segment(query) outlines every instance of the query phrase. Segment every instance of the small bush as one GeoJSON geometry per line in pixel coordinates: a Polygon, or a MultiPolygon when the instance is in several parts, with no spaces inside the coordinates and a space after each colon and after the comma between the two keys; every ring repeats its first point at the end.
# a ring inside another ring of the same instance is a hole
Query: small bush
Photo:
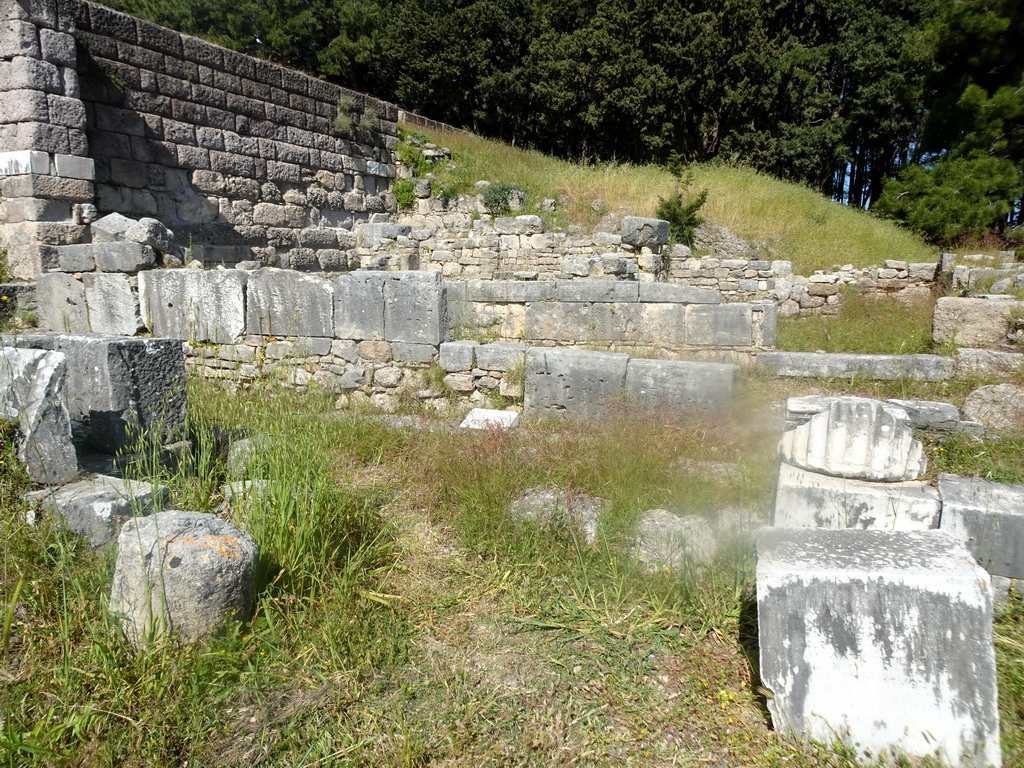
{"type": "Polygon", "coordinates": [[[399,208],[405,210],[411,209],[415,203],[414,185],[409,179],[399,179],[394,184],[392,190],[399,208]]]}
{"type": "Polygon", "coordinates": [[[415,177],[420,177],[426,174],[430,167],[430,163],[424,156],[421,149],[406,140],[402,140],[397,146],[396,150],[400,161],[412,170],[415,177]]]}
{"type": "Polygon", "coordinates": [[[353,123],[352,113],[355,106],[355,101],[350,97],[340,96],[337,105],[337,114],[334,121],[333,126],[335,133],[339,135],[347,135],[351,130],[353,123]]]}
{"type": "Polygon", "coordinates": [[[365,110],[360,121],[360,126],[367,131],[376,132],[380,130],[381,124],[381,119],[377,110],[371,107],[365,110]]]}
{"type": "Polygon", "coordinates": [[[500,183],[491,185],[485,189],[482,195],[483,203],[486,210],[493,215],[504,215],[511,212],[511,208],[509,200],[511,194],[514,193],[524,194],[516,185],[505,183],[500,183]]]}
{"type": "Polygon", "coordinates": [[[704,221],[698,212],[708,199],[708,190],[703,190],[689,201],[685,199],[689,188],[693,182],[693,171],[686,170],[681,156],[673,151],[668,164],[669,170],[675,178],[674,194],[669,197],[659,197],[655,216],[670,223],[670,241],[692,246],[694,230],[704,221]]]}

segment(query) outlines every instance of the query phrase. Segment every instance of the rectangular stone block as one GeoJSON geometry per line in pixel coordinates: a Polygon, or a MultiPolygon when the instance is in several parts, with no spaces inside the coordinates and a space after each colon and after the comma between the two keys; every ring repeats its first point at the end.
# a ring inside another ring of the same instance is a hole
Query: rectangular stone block
{"type": "Polygon", "coordinates": [[[267,267],[251,273],[247,282],[246,327],[248,334],[266,335],[321,337],[331,338],[334,334],[334,291],[331,283],[325,279],[295,271],[267,267]]]}
{"type": "Polygon", "coordinates": [[[639,284],[635,282],[623,281],[565,281],[556,284],[556,300],[564,302],[596,302],[609,303],[638,301],[639,291],[639,284]]]}
{"type": "Polygon", "coordinates": [[[606,302],[594,303],[553,301],[555,302],[532,302],[527,305],[525,316],[525,340],[530,341],[553,341],[571,344],[583,343],[606,344],[626,342],[644,343],[645,337],[640,331],[644,307],[636,303],[615,304],[606,302]]]}
{"type": "Polygon", "coordinates": [[[156,336],[187,340],[232,343],[245,333],[245,289],[247,274],[242,270],[166,269],[142,271],[139,275],[139,292],[142,316],[147,328],[156,336]]]}
{"type": "Polygon", "coordinates": [[[129,242],[113,242],[100,244],[89,244],[93,248],[96,265],[99,270],[105,272],[117,272],[134,273],[154,266],[156,262],[156,256],[154,251],[150,246],[129,242]]]}
{"type": "Polygon", "coordinates": [[[361,270],[341,276],[334,281],[334,335],[339,338],[361,340],[381,339],[385,338],[384,313],[384,286],[388,278],[388,272],[361,270]]]}
{"type": "Polygon", "coordinates": [[[494,342],[480,345],[475,349],[476,368],[489,371],[507,371],[524,363],[527,347],[523,344],[512,342],[494,342]]]}
{"type": "Polygon", "coordinates": [[[942,297],[937,300],[933,313],[933,341],[937,344],[953,344],[959,347],[983,348],[1000,346],[1006,342],[1013,318],[1021,316],[1024,311],[1024,302],[1002,299],[954,297],[942,297]]]}
{"type": "Polygon", "coordinates": [[[50,156],[47,152],[31,150],[15,150],[17,151],[0,152],[0,176],[32,174],[49,175],[51,168],[50,156]]]}
{"type": "Polygon", "coordinates": [[[463,284],[465,288],[465,300],[472,302],[519,303],[555,300],[556,283],[550,281],[546,282],[524,281],[470,281],[463,284]]]}
{"type": "Polygon", "coordinates": [[[122,274],[88,273],[82,276],[84,288],[89,328],[92,333],[96,333],[123,336],[134,336],[145,327],[142,322],[138,298],[132,289],[129,276],[122,274]]]}
{"type": "Polygon", "coordinates": [[[758,535],[757,592],[761,680],[770,693],[767,702],[776,729],[827,744],[839,739],[853,749],[879,755],[933,756],[957,766],[995,767],[1000,765],[999,721],[992,635],[992,599],[990,579],[963,547],[944,531],[899,532],[803,529],[762,529],[758,535]]]}
{"type": "Polygon", "coordinates": [[[392,345],[392,354],[394,359],[398,361],[425,362],[423,363],[432,362],[439,349],[431,344],[426,344],[402,342],[394,342],[392,345]]]}
{"type": "Polygon", "coordinates": [[[704,304],[721,304],[722,296],[720,292],[711,289],[697,288],[682,283],[655,283],[639,283],[639,301],[655,303],[704,304]]]}
{"type": "Polygon", "coordinates": [[[67,403],[71,418],[85,423],[88,442],[96,449],[108,453],[131,447],[141,438],[157,440],[161,445],[181,440],[185,426],[186,404],[184,361],[181,342],[172,339],[136,338],[117,336],[51,333],[25,336],[18,341],[21,346],[62,352],[67,359],[68,378],[67,403]]]}
{"type": "Polygon", "coordinates": [[[396,342],[422,343],[437,346],[448,337],[447,303],[444,282],[439,271],[398,271],[388,272],[384,288],[384,337],[387,341],[396,342]]]}
{"type": "Polygon", "coordinates": [[[955,369],[955,360],[937,355],[891,355],[801,352],[762,352],[757,355],[757,364],[770,368],[776,375],[785,377],[862,378],[884,380],[907,378],[922,381],[938,381],[952,377],[955,369]]]}
{"type": "Polygon", "coordinates": [[[480,346],[478,342],[474,341],[459,340],[442,343],[439,348],[439,364],[444,371],[451,372],[471,371],[475,366],[475,350],[480,346]]]}
{"type": "Polygon", "coordinates": [[[838,529],[849,528],[896,531],[928,530],[938,527],[940,507],[939,494],[934,487],[922,481],[876,482],[840,478],[800,469],[783,462],[780,467],[776,492],[773,525],[782,528],[821,528],[838,529]]]}
{"type": "Polygon", "coordinates": [[[747,304],[725,304],[716,306],[696,305],[686,306],[686,337],[688,345],[696,347],[735,347],[746,348],[753,345],[753,327],[751,306],[747,304]]]}
{"type": "Polygon", "coordinates": [[[39,275],[36,282],[37,308],[37,322],[40,329],[52,331],[89,332],[89,327],[83,283],[67,273],[45,273],[39,275]]]}
{"type": "Polygon", "coordinates": [[[728,364],[631,358],[627,366],[625,393],[643,407],[677,409],[698,405],[721,407],[731,402],[737,374],[737,366],[728,364]]]}
{"type": "Polygon", "coordinates": [[[524,399],[524,409],[561,414],[573,417],[588,417],[601,415],[616,398],[620,397],[625,386],[629,356],[625,354],[542,347],[533,347],[527,351],[524,399]]]}
{"type": "Polygon", "coordinates": [[[998,483],[982,479],[941,474],[938,483],[938,491],[942,500],[941,528],[965,545],[982,567],[992,574],[1017,579],[1024,579],[1024,486],[998,483]]]}
{"type": "Polygon", "coordinates": [[[95,180],[95,161],[91,158],[62,154],[58,154],[53,157],[57,176],[73,179],[95,180]]]}

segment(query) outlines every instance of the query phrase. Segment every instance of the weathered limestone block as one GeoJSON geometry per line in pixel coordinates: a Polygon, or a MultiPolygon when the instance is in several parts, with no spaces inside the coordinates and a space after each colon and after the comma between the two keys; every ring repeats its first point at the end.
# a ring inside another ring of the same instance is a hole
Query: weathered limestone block
{"type": "Polygon", "coordinates": [[[249,334],[330,338],[334,336],[334,290],[330,282],[322,278],[290,270],[266,267],[250,273],[246,286],[246,329],[249,334]]]}
{"type": "Polygon", "coordinates": [[[826,408],[810,417],[806,422],[785,432],[780,443],[780,453],[784,461],[804,469],[844,478],[884,481],[913,480],[923,471],[925,459],[921,442],[913,438],[913,430],[906,417],[896,418],[881,402],[854,398],[832,398],[826,408]]]}
{"type": "Polygon", "coordinates": [[[56,352],[5,347],[0,349],[0,417],[18,427],[17,449],[19,459],[24,462],[30,479],[37,483],[54,484],[65,482],[77,474],[78,468],[76,455],[72,441],[70,419],[66,405],[67,369],[64,355],[56,352]]]}
{"type": "Polygon", "coordinates": [[[919,481],[881,483],[841,478],[808,471],[783,463],[780,467],[775,500],[774,526],[785,528],[853,528],[873,530],[928,530],[938,527],[940,509],[939,492],[927,483],[919,481]]]}
{"type": "Polygon", "coordinates": [[[124,522],[133,517],[141,517],[163,509],[169,498],[168,487],[147,482],[134,481],[103,475],[96,476],[62,486],[28,494],[27,498],[72,532],[82,536],[94,547],[103,546],[116,538],[124,522]]]}
{"type": "Polygon", "coordinates": [[[227,344],[233,343],[245,333],[245,288],[248,275],[244,270],[167,269],[145,271],[139,274],[139,292],[142,316],[146,325],[155,336],[227,344]]]}
{"type": "Polygon", "coordinates": [[[992,374],[999,375],[1015,374],[1024,370],[1024,355],[1019,352],[1007,352],[981,349],[959,348],[956,354],[956,368],[958,376],[988,375],[992,374]]]}
{"type": "Polygon", "coordinates": [[[552,524],[575,535],[579,535],[584,543],[590,545],[595,543],[600,515],[607,509],[609,502],[604,499],[571,492],[556,488],[532,488],[526,490],[511,503],[509,513],[512,518],[517,520],[552,524]]]}
{"type": "Polygon", "coordinates": [[[32,348],[58,351],[66,356],[68,373],[67,402],[71,418],[87,423],[89,441],[96,449],[111,453],[130,446],[142,435],[158,439],[164,445],[180,440],[185,426],[186,406],[184,359],[180,342],[168,339],[51,333],[22,336],[18,344],[32,348]]]}
{"type": "Polygon", "coordinates": [[[86,332],[90,331],[84,284],[69,274],[55,272],[40,274],[36,279],[37,321],[39,328],[46,330],[74,332],[86,332]]]}
{"type": "Polygon", "coordinates": [[[156,254],[150,246],[132,242],[111,242],[113,243],[93,244],[88,245],[93,249],[95,262],[98,269],[103,272],[118,272],[133,273],[156,266],[156,254]]]}
{"type": "Polygon", "coordinates": [[[750,347],[753,343],[753,321],[751,304],[724,304],[720,305],[686,305],[686,333],[687,343],[691,346],[734,347],[750,347]]]}
{"type": "Polygon", "coordinates": [[[914,428],[918,429],[941,432],[946,432],[954,430],[960,422],[960,412],[953,404],[935,401],[915,400],[889,399],[888,403],[898,406],[905,410],[914,428]]]}
{"type": "Polygon", "coordinates": [[[621,232],[622,243],[638,247],[654,247],[663,245],[667,243],[669,234],[669,222],[661,219],[628,216],[622,219],[620,232],[621,232]]]}
{"type": "Polygon", "coordinates": [[[1010,384],[999,384],[983,386],[973,391],[967,396],[961,409],[965,420],[979,422],[989,429],[997,431],[1024,432],[1024,387],[1010,384]]]}
{"type": "Polygon", "coordinates": [[[689,285],[678,283],[661,283],[651,282],[639,284],[639,301],[654,303],[703,304],[722,304],[722,294],[716,290],[701,288],[696,288],[689,285]]]}
{"type": "Polygon", "coordinates": [[[679,515],[664,509],[654,509],[644,512],[638,524],[634,549],[637,559],[654,570],[683,570],[707,563],[714,556],[717,546],[712,528],[704,518],[693,515],[679,515]]]}
{"type": "MultiPolygon", "coordinates": [[[[657,305],[570,302],[555,301],[551,302],[531,302],[526,306],[525,317],[524,338],[528,341],[556,341],[570,344],[593,343],[635,342],[645,340],[644,332],[649,326],[645,324],[646,314],[650,308],[657,305]],[[642,329],[639,333],[634,329],[642,329]]],[[[678,313],[679,305],[667,305],[674,307],[678,313]]]]}
{"type": "Polygon", "coordinates": [[[388,279],[388,272],[366,270],[353,272],[339,277],[334,281],[334,335],[339,338],[361,340],[383,339],[385,335],[384,318],[384,287],[388,279]]]}
{"type": "Polygon", "coordinates": [[[992,574],[1017,579],[1024,579],[1024,486],[998,483],[978,478],[969,478],[943,473],[938,480],[938,491],[942,500],[941,528],[963,543],[982,567],[992,574]]]}
{"type": "Polygon", "coordinates": [[[492,429],[507,430],[519,426],[520,416],[519,412],[481,408],[473,408],[460,424],[460,428],[482,430],[492,429]]]}
{"type": "Polygon", "coordinates": [[[639,284],[635,282],[621,281],[569,281],[558,283],[556,287],[556,299],[561,302],[583,302],[624,303],[637,302],[639,293],[639,284]]]}
{"type": "Polygon", "coordinates": [[[91,224],[92,243],[110,243],[123,241],[127,232],[139,222],[119,213],[112,213],[98,219],[91,224]]]}
{"type": "Polygon", "coordinates": [[[448,339],[448,319],[444,280],[437,271],[398,271],[389,273],[384,288],[384,337],[387,341],[430,344],[436,346],[448,339]]]}
{"type": "MultiPolygon", "coordinates": [[[[535,281],[500,280],[496,281],[470,281],[465,283],[465,291],[464,300],[470,302],[484,302],[517,303],[554,300],[556,293],[556,283],[552,281],[540,282],[535,281]]],[[[453,293],[453,286],[449,286],[449,292],[453,293]]]]}
{"type": "Polygon", "coordinates": [[[1024,303],[1007,298],[982,298],[942,297],[937,300],[933,314],[933,341],[937,344],[951,343],[959,346],[977,348],[996,346],[1007,343],[1007,336],[1012,318],[1024,317],[1024,303]]]}
{"type": "Polygon", "coordinates": [[[142,321],[138,299],[132,289],[129,278],[126,274],[109,273],[89,273],[82,276],[89,329],[92,333],[126,336],[133,336],[145,327],[142,321]]]}
{"type": "Polygon", "coordinates": [[[938,756],[952,765],[994,768],[1000,765],[999,722],[992,634],[992,597],[989,577],[954,538],[942,531],[899,532],[764,528],[758,534],[757,592],[761,679],[770,693],[767,702],[776,729],[828,744],[838,738],[850,747],[878,755],[902,752],[912,756],[938,756]]]}
{"type": "Polygon", "coordinates": [[[173,510],[130,520],[124,526],[118,539],[118,550],[110,601],[110,611],[120,615],[126,634],[137,646],[170,634],[188,643],[209,633],[226,619],[247,620],[252,614],[256,563],[259,551],[251,536],[212,514],[173,510]]]}
{"type": "Polygon", "coordinates": [[[527,349],[526,345],[513,342],[493,342],[486,344],[478,345],[475,349],[475,359],[477,368],[488,371],[507,371],[521,365],[524,363],[527,349]]]}
{"type": "Polygon", "coordinates": [[[737,373],[737,366],[729,364],[631,358],[628,362],[624,392],[643,406],[650,408],[681,408],[697,404],[724,406],[732,400],[737,373]]]}
{"type": "Polygon", "coordinates": [[[439,348],[439,364],[444,371],[451,372],[469,371],[475,367],[475,350],[480,344],[475,341],[460,341],[443,342],[439,348]]]}
{"type": "Polygon", "coordinates": [[[757,364],[771,369],[777,376],[796,377],[847,378],[852,377],[885,380],[894,380],[904,378],[927,381],[937,381],[952,377],[954,370],[954,360],[937,355],[885,355],[867,354],[792,352],[762,352],[757,355],[757,364]]]}
{"type": "Polygon", "coordinates": [[[626,382],[628,355],[619,353],[608,353],[566,349],[534,347],[527,351],[524,408],[528,410],[541,410],[582,417],[600,415],[613,399],[621,395],[626,382]]]}

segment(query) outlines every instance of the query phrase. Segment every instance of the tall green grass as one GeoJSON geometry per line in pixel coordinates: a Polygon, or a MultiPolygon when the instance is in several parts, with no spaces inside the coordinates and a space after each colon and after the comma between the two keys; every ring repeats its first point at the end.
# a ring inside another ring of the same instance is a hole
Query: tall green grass
{"type": "MultiPolygon", "coordinates": [[[[791,260],[798,275],[847,263],[859,268],[879,264],[888,258],[916,262],[937,260],[937,252],[911,233],[865,212],[836,203],[808,188],[747,169],[719,164],[694,164],[692,191],[708,190],[708,201],[700,211],[704,217],[727,227],[743,238],[765,244],[770,257],[791,260]]],[[[529,206],[547,197],[563,200],[560,224],[591,228],[602,218],[590,207],[595,198],[603,201],[609,211],[618,211],[627,215],[654,216],[659,197],[669,197],[674,191],[675,180],[665,167],[621,164],[580,165],[464,133],[429,133],[432,140],[453,150],[453,167],[439,166],[434,169],[441,188],[450,187],[472,194],[472,184],[479,179],[513,183],[529,193],[529,206]]]]}

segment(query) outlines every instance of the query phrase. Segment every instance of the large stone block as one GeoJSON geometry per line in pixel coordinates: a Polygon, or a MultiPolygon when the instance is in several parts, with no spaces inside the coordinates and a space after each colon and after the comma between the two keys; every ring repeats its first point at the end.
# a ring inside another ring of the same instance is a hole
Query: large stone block
{"type": "Polygon", "coordinates": [[[1000,765],[999,724],[992,633],[992,599],[990,579],[960,544],[943,531],[893,532],[854,530],[762,529],[758,537],[757,592],[761,679],[770,693],[767,702],[776,729],[827,744],[839,739],[852,748],[882,755],[938,756],[952,765],[994,768],[1000,765]]]}
{"type": "Polygon", "coordinates": [[[194,641],[209,633],[227,619],[246,621],[252,615],[258,548],[250,535],[212,514],[172,510],[130,520],[124,526],[118,539],[118,549],[110,600],[110,610],[120,616],[124,630],[133,643],[140,645],[162,636],[172,635],[184,641],[194,641]]]}
{"type": "Polygon", "coordinates": [[[475,365],[475,351],[480,345],[475,341],[453,341],[442,343],[439,348],[439,364],[444,371],[452,372],[470,371],[475,365]]]}
{"type": "MultiPolygon", "coordinates": [[[[552,281],[539,282],[535,281],[509,281],[471,281],[464,283],[465,289],[463,300],[470,302],[523,303],[529,302],[554,300],[556,293],[556,283],[552,281]]],[[[452,286],[447,287],[451,295],[452,286]]]]}
{"type": "Polygon", "coordinates": [[[635,282],[619,281],[569,281],[556,284],[556,300],[563,302],[600,302],[604,303],[637,302],[639,293],[639,284],[635,282]]]}
{"type": "Polygon", "coordinates": [[[19,339],[19,344],[30,348],[59,351],[66,356],[68,375],[66,397],[71,418],[86,423],[89,442],[97,449],[109,453],[131,446],[140,435],[167,444],[180,440],[185,426],[186,406],[184,360],[180,341],[167,339],[51,333],[25,336],[19,339]]]}
{"type": "Polygon", "coordinates": [[[239,270],[168,269],[145,271],[139,274],[139,292],[142,316],[146,325],[155,336],[226,344],[231,343],[245,333],[245,287],[248,273],[239,270]]]}
{"type": "Polygon", "coordinates": [[[881,483],[841,478],[808,471],[783,463],[780,467],[776,492],[773,525],[785,528],[854,528],[872,530],[928,530],[938,527],[940,509],[939,492],[927,483],[919,481],[881,483]]]}
{"type": "Polygon", "coordinates": [[[38,327],[44,330],[75,332],[86,332],[90,331],[84,284],[69,274],[61,273],[44,273],[36,277],[37,316],[38,327]]]}
{"type": "Polygon", "coordinates": [[[95,262],[98,269],[103,272],[123,272],[132,273],[153,267],[156,263],[156,255],[154,250],[149,246],[131,242],[113,242],[101,244],[93,244],[95,262]]]}
{"type": "Polygon", "coordinates": [[[982,567],[992,574],[1017,579],[1024,579],[1024,486],[998,483],[978,478],[969,478],[943,473],[938,479],[938,491],[942,500],[941,528],[963,543],[982,567]]]}
{"type": "Polygon", "coordinates": [[[443,278],[438,271],[400,271],[387,273],[388,278],[384,286],[384,338],[388,341],[430,344],[436,346],[448,338],[448,326],[447,303],[443,278]]]}
{"type": "Polygon", "coordinates": [[[780,453],[784,461],[804,469],[844,478],[884,481],[914,480],[924,469],[925,460],[922,445],[913,435],[913,429],[905,412],[896,407],[865,398],[823,398],[824,407],[805,422],[784,432],[780,445],[780,453]]]}
{"type": "Polygon", "coordinates": [[[334,337],[334,290],[331,283],[325,279],[295,271],[266,267],[249,274],[246,290],[246,326],[248,334],[317,337],[334,337]]]}
{"type": "Polygon", "coordinates": [[[666,244],[668,240],[670,226],[668,221],[652,218],[636,217],[631,216],[622,218],[621,227],[621,233],[622,243],[638,247],[654,247],[666,244]]]}
{"type": "Polygon", "coordinates": [[[944,432],[953,431],[960,422],[960,413],[956,406],[945,402],[917,400],[889,399],[888,403],[899,406],[905,411],[915,429],[944,432]]]}
{"type": "Polygon", "coordinates": [[[551,302],[531,302],[526,306],[524,338],[528,341],[553,341],[571,344],[631,342],[641,343],[647,339],[643,331],[646,327],[643,323],[648,306],[635,303],[617,304],[603,302],[599,303],[567,302],[555,301],[551,302]]]}
{"type": "Polygon", "coordinates": [[[696,288],[689,285],[678,283],[651,283],[639,283],[639,301],[653,303],[702,304],[722,304],[722,294],[716,290],[701,288],[696,288]]]}
{"type": "Polygon", "coordinates": [[[737,373],[737,366],[729,364],[643,359],[632,358],[628,361],[625,385],[625,392],[643,406],[651,408],[681,408],[696,404],[722,406],[728,404],[732,399],[737,373]]]}
{"type": "Polygon", "coordinates": [[[964,419],[979,422],[989,429],[1001,432],[1024,432],[1024,387],[1011,384],[984,385],[971,392],[966,398],[961,408],[964,419]]]}
{"type": "Polygon", "coordinates": [[[83,282],[89,329],[92,333],[106,334],[122,336],[133,336],[145,327],[141,318],[139,300],[132,289],[128,275],[113,273],[88,273],[83,276],[83,282]]]}
{"type": "Polygon", "coordinates": [[[100,547],[115,539],[125,521],[134,517],[145,516],[164,509],[170,496],[166,486],[101,475],[73,483],[29,494],[27,498],[72,532],[82,536],[94,547],[100,547]]]}
{"type": "Polygon", "coordinates": [[[567,349],[535,347],[527,351],[524,407],[528,410],[548,411],[574,416],[587,417],[601,414],[613,400],[621,395],[626,383],[628,355],[567,349]]]}
{"type": "Polygon", "coordinates": [[[383,339],[385,335],[384,320],[384,286],[388,279],[388,273],[380,271],[356,271],[339,277],[334,282],[334,335],[339,338],[360,340],[383,339]]]}
{"type": "Polygon", "coordinates": [[[951,343],[963,347],[982,348],[1006,344],[1012,318],[1024,316],[1024,302],[1000,298],[980,298],[942,297],[937,300],[933,314],[933,341],[937,344],[951,343]]]}
{"type": "Polygon", "coordinates": [[[509,342],[493,342],[486,344],[480,345],[475,348],[476,368],[488,371],[506,371],[523,365],[527,348],[524,344],[509,342]]]}
{"type": "Polygon", "coordinates": [[[762,352],[757,355],[757,364],[771,369],[775,375],[788,377],[859,378],[885,380],[910,379],[924,381],[937,381],[952,377],[954,370],[954,360],[937,355],[889,355],[811,352],[762,352]]]}
{"type": "Polygon", "coordinates": [[[17,450],[19,459],[25,463],[28,477],[35,482],[45,484],[57,484],[71,479],[78,471],[76,455],[72,441],[70,417],[66,405],[67,369],[64,355],[56,352],[0,347],[0,417],[18,427],[17,450]]]}
{"type": "Polygon", "coordinates": [[[686,336],[688,345],[698,347],[749,347],[753,345],[753,322],[751,306],[747,304],[724,304],[720,305],[686,305],[686,336]]]}

